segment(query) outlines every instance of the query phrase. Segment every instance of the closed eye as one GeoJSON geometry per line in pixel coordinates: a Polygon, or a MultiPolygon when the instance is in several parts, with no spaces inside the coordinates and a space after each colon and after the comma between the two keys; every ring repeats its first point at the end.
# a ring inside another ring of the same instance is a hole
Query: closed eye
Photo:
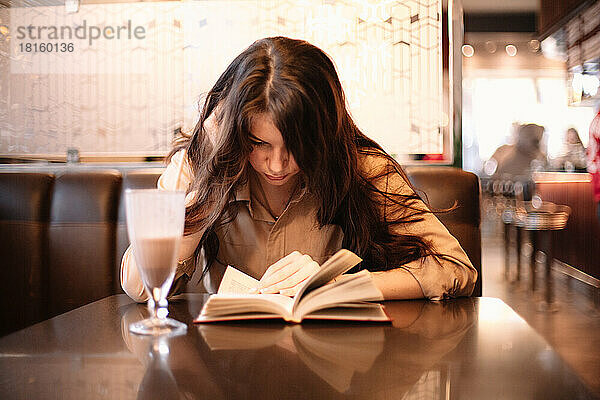
{"type": "Polygon", "coordinates": [[[254,146],[264,146],[269,144],[269,143],[256,139],[258,138],[250,137],[250,143],[254,146]]]}
{"type": "Polygon", "coordinates": [[[254,146],[262,146],[260,147],[265,146],[269,144],[265,142],[255,141],[251,141],[251,144],[254,146]]]}

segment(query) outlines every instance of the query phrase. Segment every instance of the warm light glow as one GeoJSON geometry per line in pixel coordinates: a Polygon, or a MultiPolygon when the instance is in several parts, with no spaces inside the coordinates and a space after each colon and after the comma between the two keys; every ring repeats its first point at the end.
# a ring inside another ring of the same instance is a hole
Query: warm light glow
{"type": "Polygon", "coordinates": [[[561,184],[568,183],[587,183],[591,182],[591,179],[587,180],[582,180],[557,180],[551,181],[553,180],[534,181],[537,183],[542,183],[546,184],[551,183],[561,184]]]}
{"type": "Polygon", "coordinates": [[[517,52],[517,48],[515,45],[509,44],[507,46],[506,44],[505,50],[508,55],[512,57],[516,56],[517,52]]]}
{"type": "Polygon", "coordinates": [[[549,36],[541,42],[541,50],[544,56],[544,57],[556,60],[566,61],[565,56],[558,46],[556,39],[551,36],[549,36]]]}
{"type": "Polygon", "coordinates": [[[575,73],[573,76],[571,83],[572,88],[574,93],[576,93],[580,94],[583,90],[583,82],[582,75],[579,73],[575,73]]]}
{"type": "MultiPolygon", "coordinates": [[[[500,145],[515,143],[514,131],[516,123],[536,123],[545,126],[543,151],[553,158],[558,157],[563,148],[564,138],[566,130],[573,125],[578,131],[585,147],[587,145],[588,129],[595,114],[592,107],[568,107],[564,77],[537,77],[525,76],[518,78],[508,78],[483,76],[471,77],[466,75],[463,85],[463,94],[466,106],[463,110],[463,143],[472,143],[471,148],[465,148],[463,154],[469,154],[465,157],[464,168],[470,171],[482,172],[485,163],[500,145]]],[[[495,172],[492,163],[486,167],[488,172],[495,172]]],[[[577,178],[583,180],[589,179],[579,174],[577,178]]]]}
{"type": "Polygon", "coordinates": [[[517,314],[511,310],[511,309],[498,299],[490,298],[488,302],[486,298],[484,306],[479,308],[478,316],[478,320],[480,327],[490,327],[492,328],[501,322],[504,323],[514,323],[525,324],[524,320],[517,314]]]}
{"type": "Polygon", "coordinates": [[[582,94],[586,96],[595,96],[597,93],[600,85],[600,81],[596,75],[576,73],[574,73],[571,82],[571,86],[573,91],[574,97],[580,100],[580,97],[582,94]]]}
{"type": "Polygon", "coordinates": [[[469,45],[470,44],[466,44],[462,46],[462,52],[465,57],[472,57],[474,54],[474,50],[473,46],[469,45]]]}
{"type": "Polygon", "coordinates": [[[582,85],[584,94],[590,96],[594,96],[598,92],[598,88],[600,84],[600,83],[599,79],[595,75],[585,74],[583,75],[582,76],[582,85]]]}
{"type": "Polygon", "coordinates": [[[575,173],[553,172],[541,172],[533,174],[533,179],[535,183],[587,183],[591,182],[591,175],[587,173],[575,173]]]}

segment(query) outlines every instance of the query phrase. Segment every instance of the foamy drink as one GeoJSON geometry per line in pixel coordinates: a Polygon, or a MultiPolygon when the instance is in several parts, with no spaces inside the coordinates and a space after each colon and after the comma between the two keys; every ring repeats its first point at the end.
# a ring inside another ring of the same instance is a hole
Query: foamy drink
{"type": "Polygon", "coordinates": [[[156,288],[160,288],[175,271],[175,260],[179,241],[177,237],[158,237],[156,238],[140,238],[135,240],[134,246],[133,250],[144,282],[149,289],[156,288]]]}

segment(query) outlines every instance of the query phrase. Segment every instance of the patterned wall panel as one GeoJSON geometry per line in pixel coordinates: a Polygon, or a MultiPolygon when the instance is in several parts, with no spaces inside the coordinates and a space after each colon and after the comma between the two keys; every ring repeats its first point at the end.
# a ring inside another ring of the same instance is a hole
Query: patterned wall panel
{"type": "Polygon", "coordinates": [[[4,21],[9,19],[11,49],[4,40],[0,61],[2,99],[0,105],[0,154],[65,154],[68,147],[78,148],[82,154],[164,154],[169,147],[175,130],[181,128],[183,117],[183,38],[180,3],[166,2],[151,5],[139,4],[109,4],[82,6],[77,14],[65,14],[64,7],[12,8],[8,14],[4,8],[0,17],[4,21]],[[52,41],[19,40],[17,28],[21,26],[83,26],[83,20],[88,27],[126,26],[129,20],[133,26],[144,26],[146,37],[142,40],[96,40],[89,46],[89,39],[55,40],[54,43],[74,43],[74,52],[20,52],[19,43],[47,43],[52,41]]]}
{"type": "Polygon", "coordinates": [[[82,21],[102,27],[118,25],[130,20],[136,25],[144,27],[147,35],[144,41],[98,41],[68,62],[67,57],[42,58],[44,62],[29,62],[15,52],[14,30],[12,54],[6,40],[0,40],[0,154],[40,153],[45,154],[64,154],[67,147],[77,147],[83,153],[110,154],[163,154],[168,150],[175,129],[191,130],[197,120],[199,102],[229,62],[256,39],[267,36],[280,35],[304,39],[322,48],[333,58],[345,89],[350,110],[360,128],[394,154],[442,153],[442,136],[439,128],[442,110],[441,41],[441,6],[438,0],[375,1],[365,0],[321,1],[275,1],[244,0],[240,1],[193,1],[154,3],[83,5],[77,14],[65,15],[62,7],[15,8],[10,15],[0,9],[1,23],[12,29],[18,21],[30,20],[38,24],[58,24],[57,20],[82,21]]]}

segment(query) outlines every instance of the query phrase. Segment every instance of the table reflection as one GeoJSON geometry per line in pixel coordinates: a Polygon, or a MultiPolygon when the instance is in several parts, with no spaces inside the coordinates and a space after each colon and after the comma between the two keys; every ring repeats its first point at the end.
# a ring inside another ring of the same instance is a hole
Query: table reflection
{"type": "Polygon", "coordinates": [[[125,308],[121,318],[121,334],[128,349],[135,355],[145,368],[144,375],[138,387],[137,399],[165,399],[202,398],[221,399],[225,397],[207,370],[200,353],[194,342],[194,334],[167,335],[155,337],[135,334],[129,331],[129,324],[149,317],[149,310],[142,304],[129,304],[125,308]]]}
{"type": "Polygon", "coordinates": [[[144,306],[131,304],[122,317],[121,332],[129,350],[133,352],[145,367],[145,374],[139,386],[138,398],[250,398],[259,393],[261,398],[338,398],[348,396],[362,398],[445,398],[450,377],[448,364],[439,360],[457,346],[476,318],[473,301],[469,298],[458,301],[439,302],[393,302],[386,304],[387,311],[393,319],[393,325],[338,322],[314,322],[292,325],[272,321],[206,324],[189,327],[187,335],[170,337],[150,338],[130,333],[127,328],[129,323],[145,318],[147,311],[144,306]]]}

